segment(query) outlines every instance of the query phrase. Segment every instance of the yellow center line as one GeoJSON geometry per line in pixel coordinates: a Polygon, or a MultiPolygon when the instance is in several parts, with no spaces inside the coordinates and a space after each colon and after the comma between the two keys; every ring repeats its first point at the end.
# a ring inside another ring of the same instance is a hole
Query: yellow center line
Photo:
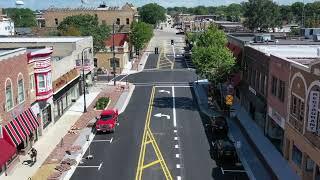
{"type": "Polygon", "coordinates": [[[157,161],[154,161],[148,164],[143,166],[142,169],[144,169],[152,166],[156,164],[160,163],[160,160],[155,160],[157,161]]]}
{"type": "Polygon", "coordinates": [[[156,141],[150,128],[151,115],[153,107],[153,104],[155,92],[155,87],[153,86],[151,94],[147,113],[145,125],[143,135],[140,151],[139,156],[138,165],[136,175],[136,180],[141,180],[142,178],[142,174],[144,169],[152,166],[158,163],[160,163],[162,169],[166,180],[173,180],[172,176],[169,170],[163,157],[156,141]],[[157,157],[157,160],[154,161],[144,166],[144,162],[146,150],[146,145],[148,144],[151,143],[157,157]]]}

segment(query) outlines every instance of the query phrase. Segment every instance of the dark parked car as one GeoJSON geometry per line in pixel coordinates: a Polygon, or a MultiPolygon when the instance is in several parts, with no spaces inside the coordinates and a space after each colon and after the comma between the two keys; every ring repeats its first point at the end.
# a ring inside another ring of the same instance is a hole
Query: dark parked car
{"type": "Polygon", "coordinates": [[[225,139],[220,139],[213,142],[213,151],[212,149],[213,156],[216,161],[218,166],[221,166],[226,164],[231,165],[235,165],[239,162],[235,146],[233,141],[232,141],[228,138],[223,138],[225,139]]]}
{"type": "Polygon", "coordinates": [[[212,123],[212,130],[213,136],[215,136],[217,138],[223,138],[227,137],[228,131],[228,125],[226,119],[222,116],[219,116],[215,117],[211,119],[212,123]]]}

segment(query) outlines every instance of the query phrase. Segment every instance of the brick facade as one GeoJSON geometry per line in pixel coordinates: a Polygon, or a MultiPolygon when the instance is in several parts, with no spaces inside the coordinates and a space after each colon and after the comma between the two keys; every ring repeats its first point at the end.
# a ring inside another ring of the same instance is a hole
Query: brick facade
{"type": "Polygon", "coordinates": [[[48,27],[57,27],[63,20],[65,18],[69,16],[84,14],[88,14],[93,16],[97,16],[100,24],[104,23],[108,25],[112,25],[113,22],[117,22],[117,20],[121,20],[120,21],[119,25],[130,26],[134,19],[137,14],[137,10],[129,4],[125,4],[123,7],[119,8],[105,7],[107,8],[90,8],[92,9],[86,8],[77,8],[73,9],[69,8],[64,8],[59,9],[55,8],[49,9],[45,12],[43,16],[45,19],[45,26],[48,27]]]}
{"type": "Polygon", "coordinates": [[[0,56],[0,102],[1,100],[0,107],[0,116],[2,120],[3,120],[1,124],[4,125],[8,123],[13,117],[13,116],[21,113],[25,110],[30,107],[29,81],[29,77],[26,50],[21,49],[20,51],[14,53],[14,55],[0,56]],[[12,82],[13,98],[13,107],[10,111],[6,111],[5,104],[6,100],[5,93],[5,83],[8,78],[10,78],[12,82]],[[21,74],[24,80],[24,95],[25,101],[19,104],[18,101],[18,75],[21,74]]]}
{"type": "Polygon", "coordinates": [[[319,83],[320,76],[319,72],[320,68],[319,60],[317,64],[312,64],[307,68],[300,65],[293,65],[291,66],[289,95],[288,116],[289,121],[287,121],[285,134],[286,140],[284,148],[285,150],[284,155],[286,159],[288,159],[290,164],[301,177],[304,180],[312,180],[320,177],[319,169],[320,165],[320,116],[320,106],[317,107],[318,111],[318,115],[316,125],[316,132],[310,132],[307,127],[310,120],[309,115],[309,103],[311,91],[320,91],[320,81],[319,83]],[[297,156],[297,152],[302,155],[297,156]],[[313,166],[309,165],[313,163],[313,166]]]}

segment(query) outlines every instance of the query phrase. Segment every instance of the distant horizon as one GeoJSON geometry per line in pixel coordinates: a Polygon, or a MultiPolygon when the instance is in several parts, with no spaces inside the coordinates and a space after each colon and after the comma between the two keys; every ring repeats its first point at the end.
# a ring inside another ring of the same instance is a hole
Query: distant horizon
{"type": "MultiPolygon", "coordinates": [[[[184,0],[183,3],[177,1],[159,0],[151,1],[153,0],[135,0],[131,1],[125,0],[118,0],[116,1],[105,1],[107,6],[119,6],[119,7],[123,6],[126,2],[131,3],[136,7],[139,7],[149,3],[156,3],[166,8],[169,7],[185,7],[208,6],[215,6],[226,5],[234,3],[240,3],[246,0],[225,0],[221,1],[211,0],[184,0]]],[[[22,8],[29,8],[33,10],[41,10],[46,9],[52,6],[60,8],[64,8],[81,7],[81,6],[88,7],[96,7],[104,1],[98,0],[82,0],[88,3],[82,5],[81,0],[28,0],[24,0],[24,6],[19,6],[22,8]]],[[[15,4],[15,0],[0,0],[0,8],[12,8],[17,7],[15,4]]],[[[295,2],[303,2],[303,0],[273,0],[282,5],[286,5],[291,4],[295,2]]],[[[313,2],[316,0],[305,0],[305,3],[313,2]]]]}

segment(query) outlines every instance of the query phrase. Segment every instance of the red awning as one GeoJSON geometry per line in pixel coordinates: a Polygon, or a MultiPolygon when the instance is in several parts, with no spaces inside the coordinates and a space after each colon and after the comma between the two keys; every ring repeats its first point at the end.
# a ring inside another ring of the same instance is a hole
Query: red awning
{"type": "Polygon", "coordinates": [[[15,146],[17,146],[31,134],[31,132],[35,131],[39,126],[39,123],[31,109],[29,107],[29,109],[25,111],[19,115],[14,119],[4,126],[4,128],[3,128],[8,137],[8,142],[9,142],[15,146]]]}
{"type": "Polygon", "coordinates": [[[0,155],[0,169],[16,152],[16,151],[15,147],[14,147],[8,143],[5,139],[0,139],[0,148],[1,146],[0,155]]]}

